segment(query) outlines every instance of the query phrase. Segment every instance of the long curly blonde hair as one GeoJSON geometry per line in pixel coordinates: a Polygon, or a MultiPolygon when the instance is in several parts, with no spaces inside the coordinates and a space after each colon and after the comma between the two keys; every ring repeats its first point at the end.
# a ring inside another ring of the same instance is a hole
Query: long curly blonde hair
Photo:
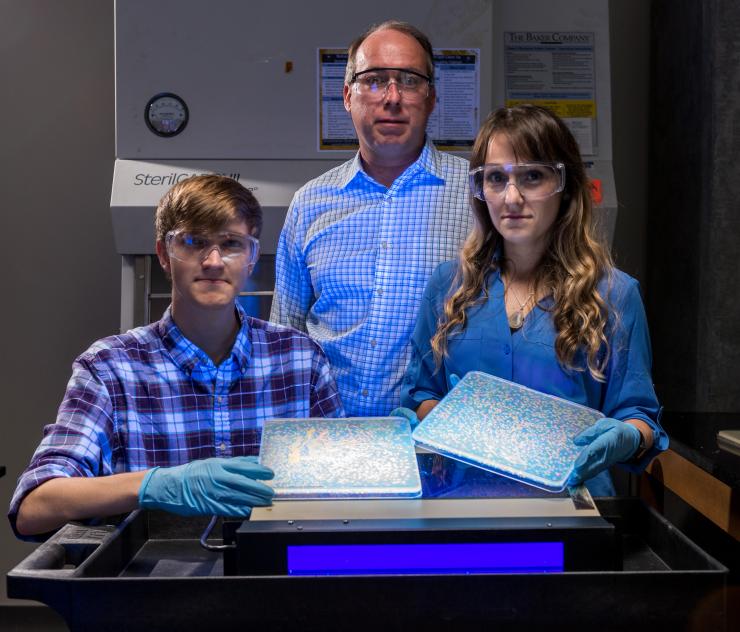
{"type": "MultiPolygon", "coordinates": [[[[497,110],[490,114],[479,130],[473,149],[470,166],[471,170],[484,164],[490,140],[494,135],[503,134],[510,142],[517,160],[565,163],[566,181],[557,218],[551,230],[546,248],[535,275],[536,296],[552,296],[554,305],[550,308],[556,332],[555,350],[559,363],[567,370],[588,370],[595,380],[603,381],[610,351],[606,335],[610,308],[598,289],[600,280],[611,275],[613,264],[609,251],[598,236],[592,218],[591,191],[577,143],[569,129],[556,115],[543,108],[526,104],[497,110]],[[586,367],[576,365],[575,356],[581,348],[585,354],[586,367]]],[[[502,254],[503,239],[492,223],[486,203],[471,196],[475,225],[461,249],[457,271],[450,294],[444,304],[444,311],[430,344],[438,367],[447,353],[447,338],[464,330],[467,325],[467,309],[487,300],[488,275],[499,269],[507,273],[507,262],[502,254]]]]}

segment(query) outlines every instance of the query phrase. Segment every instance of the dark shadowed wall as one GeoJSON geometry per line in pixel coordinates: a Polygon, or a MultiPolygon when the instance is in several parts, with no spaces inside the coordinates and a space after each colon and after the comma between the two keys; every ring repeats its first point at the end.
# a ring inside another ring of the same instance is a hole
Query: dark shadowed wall
{"type": "Polygon", "coordinates": [[[648,224],[648,277],[651,289],[648,302],[654,349],[654,379],[660,396],[667,410],[734,413],[740,411],[740,267],[738,260],[740,237],[740,32],[740,4],[734,0],[654,0],[652,22],[652,81],[650,128],[650,182],[648,224]]]}

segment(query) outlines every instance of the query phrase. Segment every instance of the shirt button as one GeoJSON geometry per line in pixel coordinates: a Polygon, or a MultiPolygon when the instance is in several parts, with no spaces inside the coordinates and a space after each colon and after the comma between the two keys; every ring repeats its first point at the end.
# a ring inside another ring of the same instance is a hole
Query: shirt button
{"type": "Polygon", "coordinates": [[[220,445],[220,449],[221,451],[225,451],[226,449],[226,445],[223,441],[220,445]]]}
{"type": "Polygon", "coordinates": [[[374,339],[370,341],[371,346],[374,347],[375,347],[377,343],[374,339]]]}
{"type": "Polygon", "coordinates": [[[222,396],[218,396],[217,398],[217,402],[220,404],[224,403],[223,402],[223,398],[222,396]]]}
{"type": "Polygon", "coordinates": [[[363,389],[362,391],[362,395],[365,396],[369,395],[368,394],[368,390],[367,389],[363,389]]]}
{"type": "Polygon", "coordinates": [[[378,296],[382,296],[383,294],[383,290],[382,288],[378,288],[377,290],[377,294],[378,296]]]}
{"type": "Polygon", "coordinates": [[[382,248],[386,249],[388,248],[388,244],[387,241],[382,241],[381,244],[382,248]]]}
{"type": "Polygon", "coordinates": [[[510,345],[506,344],[503,347],[503,351],[505,355],[509,355],[511,351],[510,345]]]}

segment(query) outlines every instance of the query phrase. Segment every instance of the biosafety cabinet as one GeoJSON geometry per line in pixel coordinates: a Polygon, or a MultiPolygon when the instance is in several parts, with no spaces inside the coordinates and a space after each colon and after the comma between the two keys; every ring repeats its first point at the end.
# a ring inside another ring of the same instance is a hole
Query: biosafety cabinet
{"type": "Polygon", "coordinates": [[[347,46],[370,25],[392,18],[409,21],[427,33],[434,45],[437,101],[427,132],[441,149],[467,156],[479,125],[490,110],[504,104],[532,102],[550,106],[566,120],[579,141],[597,190],[598,220],[610,239],[615,227],[617,200],[612,172],[608,0],[461,0],[454,2],[419,0],[346,4],[338,0],[279,3],[215,0],[207,4],[180,0],[117,0],[115,10],[116,154],[111,203],[116,248],[122,258],[121,330],[159,318],[169,300],[169,286],[154,256],[153,212],[161,196],[177,181],[197,173],[221,173],[235,178],[253,191],[264,210],[261,259],[242,299],[249,313],[267,318],[274,286],[274,253],[290,200],[300,185],[354,155],[357,140],[341,99],[347,46]]]}

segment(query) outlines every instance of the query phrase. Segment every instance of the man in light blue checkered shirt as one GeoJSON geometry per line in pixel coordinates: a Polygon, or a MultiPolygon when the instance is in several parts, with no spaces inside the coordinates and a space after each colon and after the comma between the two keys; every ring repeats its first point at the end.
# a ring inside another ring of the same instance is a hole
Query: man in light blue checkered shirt
{"type": "Polygon", "coordinates": [[[356,157],[306,184],[294,195],[279,242],[276,260],[276,284],[271,320],[306,332],[321,345],[330,360],[345,409],[350,416],[383,416],[399,405],[400,384],[411,352],[409,344],[425,283],[438,263],[455,257],[472,224],[467,185],[468,161],[437,151],[424,132],[435,103],[432,47],[425,35],[409,24],[393,21],[373,27],[350,45],[344,90],[344,105],[350,114],[361,146],[356,157]]]}

